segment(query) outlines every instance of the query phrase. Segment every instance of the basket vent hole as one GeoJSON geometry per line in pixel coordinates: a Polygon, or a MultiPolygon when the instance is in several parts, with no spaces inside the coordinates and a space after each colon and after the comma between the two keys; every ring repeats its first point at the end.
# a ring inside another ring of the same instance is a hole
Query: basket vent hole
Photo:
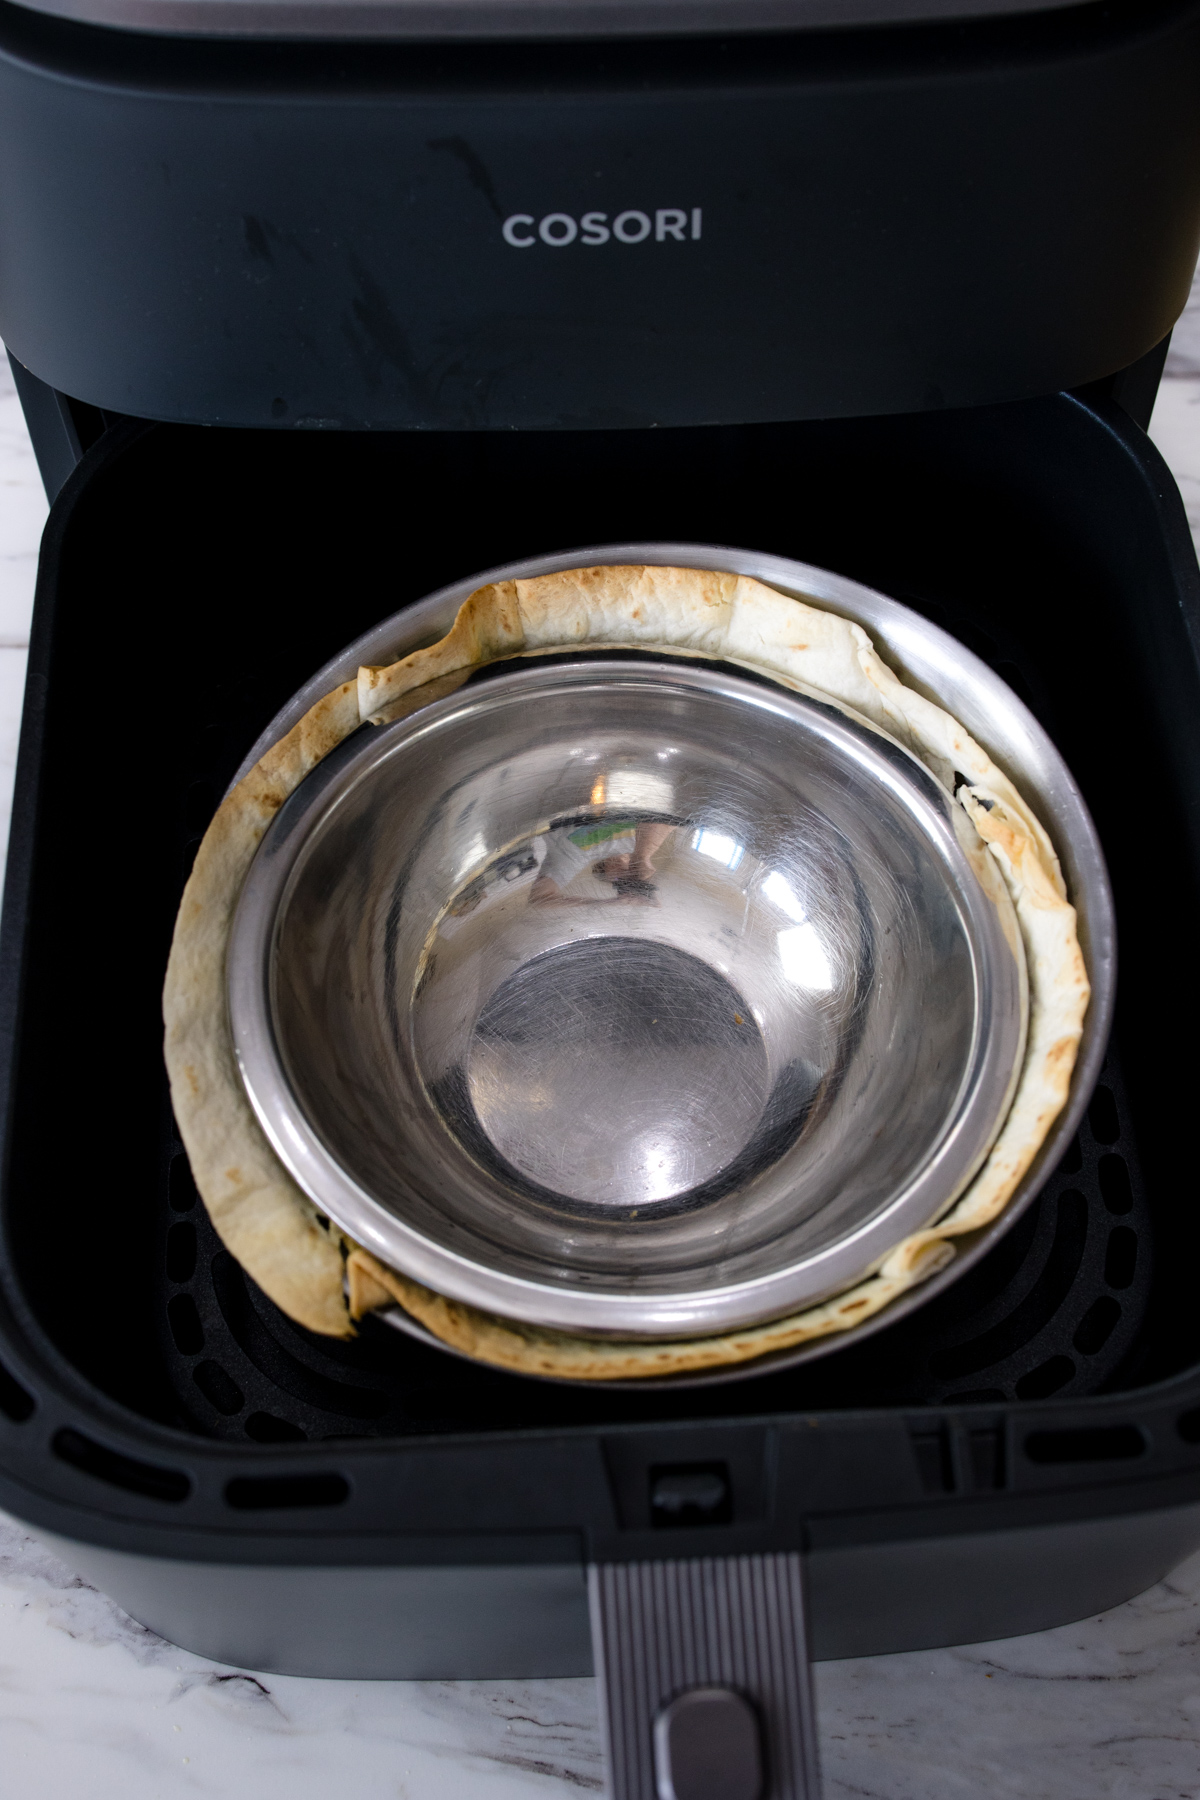
{"type": "Polygon", "coordinates": [[[1102,1085],[1096,1089],[1088,1109],[1088,1118],[1093,1137],[1098,1144],[1114,1144],[1120,1136],[1120,1123],[1114,1096],[1110,1088],[1102,1085]]]}
{"type": "Polygon", "coordinates": [[[1128,1214],[1132,1210],[1134,1202],[1131,1181],[1127,1165],[1121,1156],[1110,1153],[1099,1158],[1098,1173],[1101,1194],[1106,1208],[1111,1214],[1120,1215],[1128,1214]]]}
{"type": "Polygon", "coordinates": [[[167,1502],[178,1503],[186,1499],[191,1489],[191,1480],[183,1472],[147,1463],[116,1451],[71,1428],[63,1428],[56,1433],[52,1441],[52,1448],[56,1456],[80,1471],[112,1486],[167,1502]]]}
{"type": "Polygon", "coordinates": [[[307,1434],[303,1429],[289,1421],[263,1411],[256,1411],[246,1419],[244,1428],[248,1436],[260,1443],[281,1443],[307,1441],[307,1434]]]}
{"type": "Polygon", "coordinates": [[[227,1504],[238,1510],[264,1510],[288,1508],[328,1507],[342,1504],[349,1498],[349,1484],[343,1476],[334,1473],[273,1477],[237,1477],[226,1483],[225,1494],[227,1504]]]}
{"type": "Polygon", "coordinates": [[[7,1369],[0,1363],[0,1412],[13,1423],[25,1423],[35,1410],[35,1400],[7,1369]]]}
{"type": "Polygon", "coordinates": [[[197,1244],[195,1228],[190,1222],[184,1221],[175,1224],[169,1229],[167,1237],[166,1260],[168,1277],[172,1282],[179,1283],[187,1282],[194,1273],[197,1255],[197,1244]]]}
{"type": "Polygon", "coordinates": [[[1138,1241],[1136,1233],[1127,1226],[1118,1226],[1110,1233],[1105,1258],[1105,1279],[1108,1285],[1119,1290],[1128,1288],[1133,1281],[1138,1253],[1138,1241]]]}
{"type": "Polygon", "coordinates": [[[1191,1409],[1180,1416],[1177,1422],[1177,1430],[1180,1437],[1189,1444],[1200,1444],[1200,1407],[1191,1409]]]}
{"type": "Polygon", "coordinates": [[[189,1294],[178,1294],[170,1300],[167,1307],[168,1321],[175,1344],[182,1355],[195,1355],[204,1347],[204,1333],[197,1308],[189,1294]]]}
{"type": "Polygon", "coordinates": [[[245,1404],[244,1397],[239,1387],[220,1364],[207,1358],[193,1369],[193,1380],[204,1396],[217,1411],[226,1416],[233,1416],[240,1412],[245,1404]]]}
{"type": "Polygon", "coordinates": [[[186,1154],[179,1152],[171,1161],[168,1174],[168,1200],[173,1211],[186,1212],[193,1209],[198,1197],[186,1154]]]}

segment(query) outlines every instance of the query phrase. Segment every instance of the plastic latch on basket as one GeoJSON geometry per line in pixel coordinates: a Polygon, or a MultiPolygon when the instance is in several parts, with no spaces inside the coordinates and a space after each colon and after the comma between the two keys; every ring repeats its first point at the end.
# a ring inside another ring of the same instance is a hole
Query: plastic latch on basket
{"type": "Polygon", "coordinates": [[[592,1565],[589,1574],[590,1607],[610,1800],[819,1800],[815,1729],[800,1560],[795,1552],[592,1565]]]}

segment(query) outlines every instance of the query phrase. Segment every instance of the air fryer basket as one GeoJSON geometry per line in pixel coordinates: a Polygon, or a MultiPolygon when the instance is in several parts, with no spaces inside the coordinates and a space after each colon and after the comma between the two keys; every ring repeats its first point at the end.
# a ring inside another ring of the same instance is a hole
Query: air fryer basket
{"type": "Polygon", "coordinates": [[[805,1557],[816,1655],[852,1654],[1030,1630],[1109,1604],[1147,1585],[1200,1541],[1200,1315],[1192,1302],[1198,1226],[1190,1201],[1192,1062],[1178,1019],[1195,1016],[1200,974],[1188,948],[1200,890],[1200,580],[1178,496],[1153,448],[1117,407],[1063,396],[987,410],[829,424],[586,434],[262,435],[125,423],[106,431],[57,500],[43,556],[8,876],[2,992],[8,1063],[0,1347],[0,1499],[163,1635],[228,1660],[313,1674],[480,1675],[576,1673],[589,1667],[584,1569],[679,1557],[805,1557]],[[805,1366],[701,1391],[581,1392],[476,1368],[368,1321],[350,1344],[313,1337],[280,1316],[219,1246],[196,1199],[166,1101],[158,998],[174,912],[200,833],[249,744],[311,670],[375,620],[470,569],[569,544],[657,537],[745,543],[847,572],[929,615],[990,662],[1028,701],[1059,745],[1095,816],[1113,876],[1123,966],[1116,1038],[1084,1128],[1029,1213],[976,1269],[907,1319],[805,1366]],[[681,1505],[671,1480],[691,1471],[716,1501],[681,1505]]]}

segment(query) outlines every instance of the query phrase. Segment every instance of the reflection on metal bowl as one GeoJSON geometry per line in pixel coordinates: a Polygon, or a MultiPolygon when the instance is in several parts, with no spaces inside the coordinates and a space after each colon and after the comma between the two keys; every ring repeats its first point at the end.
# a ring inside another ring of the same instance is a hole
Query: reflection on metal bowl
{"type": "Polygon", "coordinates": [[[903,1237],[939,1215],[977,1169],[1005,1114],[1022,1053],[1026,994],[1015,926],[982,891],[956,834],[956,807],[919,762],[837,709],[712,664],[591,657],[496,667],[403,721],[355,734],[301,786],[266,836],[242,895],[228,957],[231,1018],[244,1082],[270,1141],[305,1190],[358,1241],[436,1290],[518,1320],[620,1337],[699,1336],[775,1317],[847,1287],[903,1237]]]}

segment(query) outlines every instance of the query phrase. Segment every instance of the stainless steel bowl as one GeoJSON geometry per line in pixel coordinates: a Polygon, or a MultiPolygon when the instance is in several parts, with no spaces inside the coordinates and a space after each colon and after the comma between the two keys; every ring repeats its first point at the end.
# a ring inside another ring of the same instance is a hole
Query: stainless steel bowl
{"type": "Polygon", "coordinates": [[[1024,975],[1012,928],[982,891],[956,836],[954,804],[914,758],[835,709],[714,665],[593,657],[480,671],[466,688],[391,726],[361,731],[329,757],[283,808],[256,857],[238,909],[228,959],[231,1020],[244,1082],[265,1131],[304,1190],[361,1243],[437,1290],[512,1318],[593,1334],[654,1338],[710,1334],[780,1316],[849,1286],[899,1240],[937,1217],[977,1170],[1007,1110],[1024,1043],[1024,975]]]}

